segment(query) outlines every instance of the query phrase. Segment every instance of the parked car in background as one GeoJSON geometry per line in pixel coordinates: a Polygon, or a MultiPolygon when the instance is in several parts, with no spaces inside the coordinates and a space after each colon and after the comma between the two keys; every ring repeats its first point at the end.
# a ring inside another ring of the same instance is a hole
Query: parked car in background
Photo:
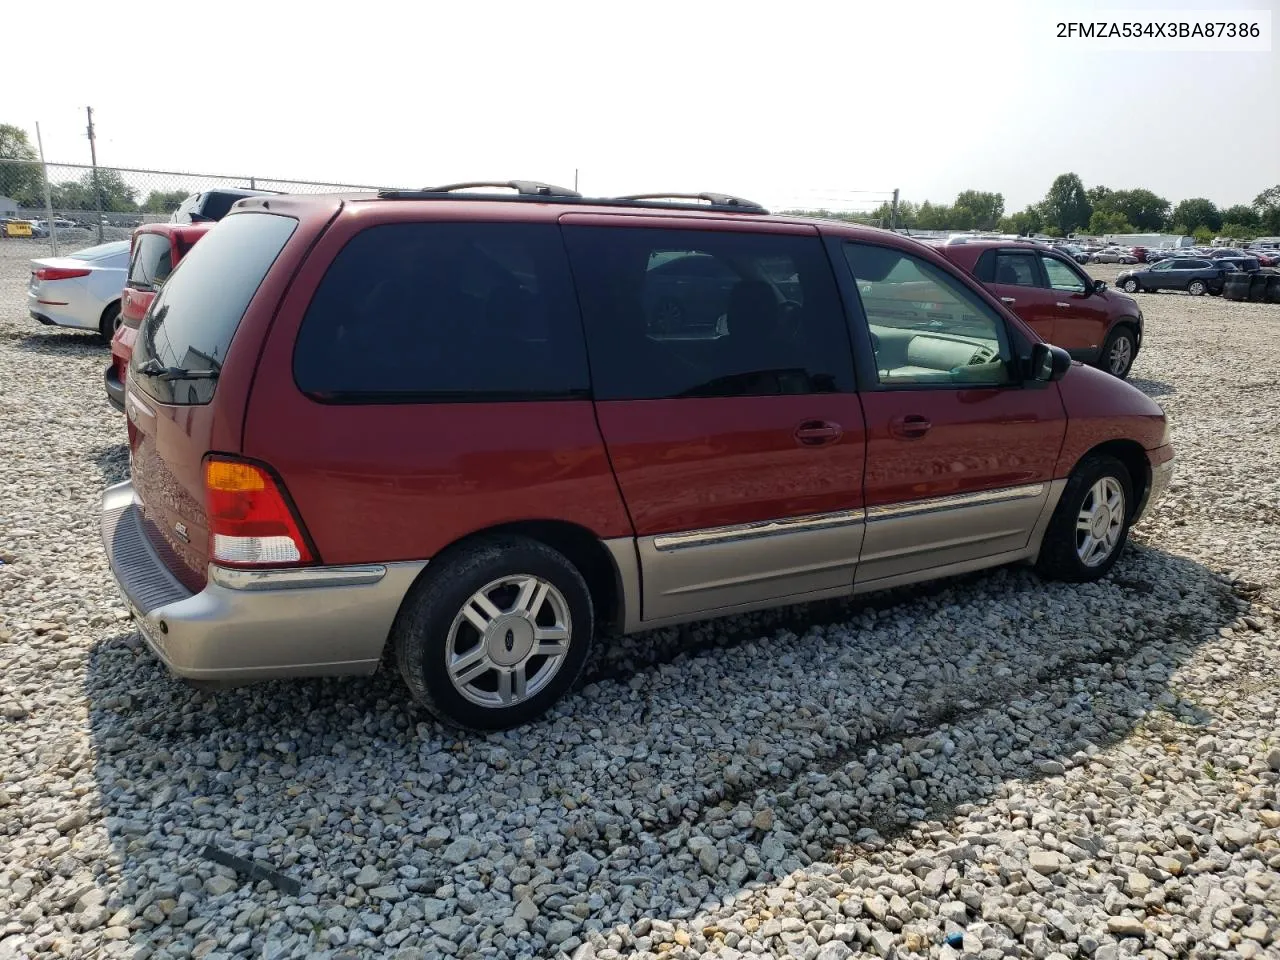
{"type": "Polygon", "coordinates": [[[1244,255],[1236,257],[1225,257],[1217,258],[1212,261],[1215,265],[1220,264],[1229,264],[1237,270],[1251,273],[1255,273],[1262,269],[1263,265],[1260,258],[1252,255],[1244,255]]]}
{"type": "Polygon", "coordinates": [[[211,221],[191,224],[158,223],[140,226],[135,231],[131,241],[128,269],[121,300],[121,320],[111,341],[111,359],[104,373],[104,382],[109,402],[120,412],[124,412],[124,388],[128,364],[141,322],[157,291],[188,251],[212,226],[211,221]]]}
{"type": "Polygon", "coordinates": [[[1139,245],[1131,247],[1130,251],[1138,263],[1145,263],[1148,259],[1149,251],[1147,247],[1139,245]]]}
{"type": "Polygon", "coordinates": [[[1209,259],[1236,258],[1248,255],[1243,249],[1231,247],[1217,247],[1207,252],[1205,258],[1209,259]]]}
{"type": "Polygon", "coordinates": [[[1262,267],[1273,267],[1280,266],[1280,253],[1264,248],[1251,248],[1246,251],[1246,255],[1256,257],[1262,267]]]}
{"type": "Polygon", "coordinates": [[[116,241],[83,249],[65,256],[32,259],[28,291],[28,308],[30,316],[42,324],[94,330],[110,340],[120,319],[121,299],[129,253],[129,242],[116,241]]]}
{"type": "Polygon", "coordinates": [[[448,722],[481,730],[508,727],[537,718],[575,683],[597,636],[885,588],[997,565],[1031,561],[1045,577],[1094,581],[1114,566],[1131,526],[1168,485],[1174,453],[1161,407],[1132,386],[1070,361],[943,255],[905,236],[846,223],[778,217],[734,197],[589,199],[550,185],[515,182],[517,194],[463,195],[448,187],[364,197],[294,196],[244,201],[194,246],[157,294],[139,332],[126,383],[132,479],[105,492],[101,533],[114,575],[149,647],[176,674],[214,681],[375,672],[389,647],[412,695],[448,722]],[[710,256],[735,276],[724,306],[725,335],[698,339],[654,336],[648,308],[652,270],[678,256],[710,256]]]}
{"type": "Polygon", "coordinates": [[[1149,266],[1145,269],[1121,272],[1115,283],[1128,293],[1157,292],[1161,290],[1182,290],[1197,296],[1207,293],[1221,294],[1227,274],[1235,269],[1231,264],[1202,258],[1171,258],[1149,266]]]}
{"type": "Polygon", "coordinates": [[[1116,247],[1109,247],[1099,250],[1091,255],[1090,262],[1097,263],[1112,263],[1133,264],[1138,262],[1137,257],[1130,251],[1124,248],[1116,247]]]}
{"type": "Polygon", "coordinates": [[[234,203],[247,197],[268,196],[276,195],[275,192],[243,188],[215,188],[194,194],[186,198],[175,210],[169,221],[173,223],[215,222],[226,216],[234,203]]]}
{"type": "Polygon", "coordinates": [[[1084,249],[1076,245],[1059,243],[1053,245],[1053,248],[1063,252],[1077,263],[1082,265],[1089,263],[1090,255],[1084,249]]]}
{"type": "Polygon", "coordinates": [[[1030,242],[981,241],[938,248],[945,256],[977,278],[1047,342],[1066,349],[1075,360],[1094,365],[1118,377],[1126,378],[1141,347],[1143,335],[1143,313],[1132,297],[1107,288],[1106,283],[1094,280],[1062,252],[1030,242]]]}

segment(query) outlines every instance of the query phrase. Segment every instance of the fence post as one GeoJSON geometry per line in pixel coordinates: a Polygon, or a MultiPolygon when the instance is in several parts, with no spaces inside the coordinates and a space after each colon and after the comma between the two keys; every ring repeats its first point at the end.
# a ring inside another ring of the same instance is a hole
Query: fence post
{"type": "Polygon", "coordinates": [[[92,118],[92,107],[87,107],[88,126],[87,133],[91,150],[92,178],[94,186],[96,211],[97,215],[96,231],[99,245],[104,242],[103,227],[102,193],[100,185],[96,160],[96,148],[94,130],[92,118]]]}
{"type": "Polygon", "coordinates": [[[43,150],[42,137],[39,122],[35,122],[41,165],[42,175],[51,246],[51,251],[54,257],[59,256],[59,250],[51,196],[51,190],[46,161],[43,150]]]}
{"type": "Polygon", "coordinates": [[[256,178],[251,177],[249,178],[250,184],[250,189],[256,189],[256,178]]]}
{"type": "Polygon", "coordinates": [[[899,188],[895,188],[893,192],[893,196],[891,212],[891,228],[896,231],[898,226],[899,188]]]}

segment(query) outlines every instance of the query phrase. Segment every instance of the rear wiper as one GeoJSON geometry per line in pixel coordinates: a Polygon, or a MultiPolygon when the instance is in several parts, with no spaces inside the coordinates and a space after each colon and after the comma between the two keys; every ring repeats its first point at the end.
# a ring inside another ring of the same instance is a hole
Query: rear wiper
{"type": "Polygon", "coordinates": [[[217,379],[220,371],[214,369],[192,370],[180,367],[166,367],[157,360],[153,358],[136,368],[135,372],[165,381],[180,380],[217,379]]]}

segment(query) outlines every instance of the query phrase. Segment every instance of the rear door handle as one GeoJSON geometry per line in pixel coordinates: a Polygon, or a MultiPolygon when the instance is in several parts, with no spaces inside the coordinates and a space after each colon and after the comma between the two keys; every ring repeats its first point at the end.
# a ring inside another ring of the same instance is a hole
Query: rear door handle
{"type": "Polygon", "coordinates": [[[822,420],[806,420],[797,426],[794,432],[795,440],[803,445],[813,446],[831,443],[839,440],[843,434],[843,429],[839,424],[822,420]]]}
{"type": "Polygon", "coordinates": [[[1001,297],[1001,302],[1008,304],[1012,304],[1016,303],[1016,299],[1012,297],[1001,297]]]}
{"type": "Polygon", "coordinates": [[[1060,308],[1070,308],[1070,304],[1066,302],[1056,302],[1056,306],[1060,308]]]}
{"type": "Polygon", "coordinates": [[[907,415],[898,417],[890,421],[890,434],[905,439],[918,439],[927,434],[931,428],[932,424],[926,417],[918,415],[907,415]]]}

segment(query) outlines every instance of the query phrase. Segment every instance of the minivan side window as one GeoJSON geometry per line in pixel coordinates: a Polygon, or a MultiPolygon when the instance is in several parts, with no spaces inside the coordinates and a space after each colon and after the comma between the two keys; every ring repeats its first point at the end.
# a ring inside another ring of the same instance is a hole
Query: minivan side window
{"type": "Polygon", "coordinates": [[[1009,383],[1012,353],[1003,319],[964,284],[927,261],[897,249],[853,242],[844,244],[844,253],[857,287],[870,332],[880,385],[892,387],[921,385],[994,386],[1009,383]]]}
{"type": "Polygon", "coordinates": [[[167,278],[172,268],[172,254],[170,240],[166,235],[149,233],[139,235],[133,251],[126,283],[130,287],[137,289],[153,290],[167,278]]]}
{"type": "Polygon", "coordinates": [[[830,264],[819,237],[704,230],[567,226],[564,230],[585,326],[596,400],[621,400],[759,396],[853,391],[852,357],[844,313],[830,264]]]}
{"type": "Polygon", "coordinates": [[[590,381],[582,332],[558,227],[552,224],[429,222],[369,226],[351,238],[333,260],[315,292],[297,334],[293,363],[295,382],[304,393],[322,402],[380,403],[569,399],[590,397],[590,381]]]}

